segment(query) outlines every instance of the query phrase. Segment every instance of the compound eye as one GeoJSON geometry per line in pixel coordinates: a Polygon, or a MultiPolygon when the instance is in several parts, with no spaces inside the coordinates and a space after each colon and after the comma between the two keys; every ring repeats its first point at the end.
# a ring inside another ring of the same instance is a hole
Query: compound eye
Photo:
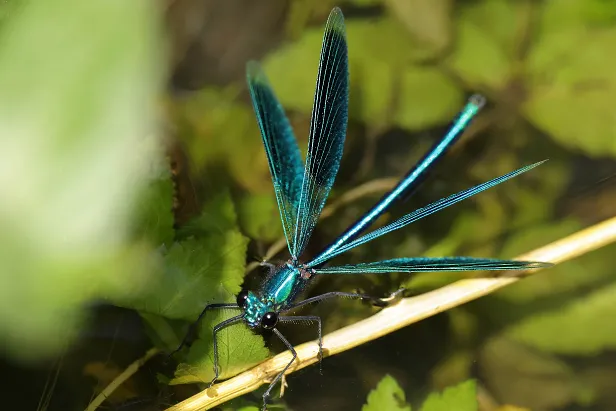
{"type": "Polygon", "coordinates": [[[238,306],[243,309],[246,308],[247,303],[248,299],[248,292],[246,291],[241,291],[237,296],[236,301],[238,306]]]}
{"type": "Polygon", "coordinates": [[[278,314],[274,312],[268,312],[262,317],[261,322],[261,326],[266,329],[273,329],[277,323],[278,321],[278,314]]]}

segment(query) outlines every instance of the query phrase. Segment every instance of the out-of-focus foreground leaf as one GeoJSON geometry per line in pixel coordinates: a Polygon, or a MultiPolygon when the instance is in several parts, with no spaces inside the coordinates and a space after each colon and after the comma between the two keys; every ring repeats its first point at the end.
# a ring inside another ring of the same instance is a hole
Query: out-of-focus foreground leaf
{"type": "Polygon", "coordinates": [[[66,344],[74,334],[84,303],[96,298],[124,294],[125,285],[140,280],[140,275],[148,265],[144,247],[127,244],[132,207],[155,160],[158,144],[152,136],[153,105],[161,78],[159,18],[156,7],[147,1],[96,0],[85,2],[49,0],[22,2],[17,11],[3,22],[0,41],[0,191],[0,329],[5,348],[13,355],[32,357],[49,354],[66,344]]]}
{"type": "Polygon", "coordinates": [[[152,244],[156,246],[163,244],[169,244],[173,241],[175,233],[173,228],[174,222],[174,217],[172,212],[173,204],[174,189],[170,171],[168,165],[161,165],[161,167],[152,168],[148,181],[141,194],[137,199],[135,206],[135,220],[132,224],[133,237],[138,238],[144,238],[152,244]]]}
{"type": "Polygon", "coordinates": [[[151,276],[149,285],[144,286],[142,290],[134,290],[132,298],[122,304],[146,313],[159,315],[166,318],[194,321],[207,303],[232,301],[240,289],[244,274],[247,239],[240,233],[236,223],[236,215],[228,192],[215,196],[205,204],[200,215],[181,230],[178,236],[183,238],[165,247],[161,254],[161,272],[151,276]]]}

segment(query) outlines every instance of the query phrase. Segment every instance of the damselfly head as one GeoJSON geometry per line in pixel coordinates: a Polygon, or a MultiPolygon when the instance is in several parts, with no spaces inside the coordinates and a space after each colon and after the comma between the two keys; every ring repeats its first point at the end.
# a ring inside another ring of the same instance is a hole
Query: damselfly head
{"type": "Polygon", "coordinates": [[[256,328],[260,327],[269,328],[273,328],[277,321],[277,315],[274,319],[272,315],[269,315],[266,320],[265,318],[268,314],[275,314],[274,311],[272,302],[271,301],[259,298],[260,297],[253,292],[249,291],[245,293],[245,298],[241,292],[238,296],[238,304],[244,311],[243,317],[245,321],[250,328],[256,328]],[[243,305],[240,305],[240,297],[242,297],[243,305]]]}

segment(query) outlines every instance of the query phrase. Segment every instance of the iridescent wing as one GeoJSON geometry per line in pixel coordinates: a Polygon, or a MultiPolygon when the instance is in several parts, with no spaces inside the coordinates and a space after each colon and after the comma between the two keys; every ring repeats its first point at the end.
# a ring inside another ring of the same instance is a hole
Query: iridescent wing
{"type": "Polygon", "coordinates": [[[336,240],[317,255],[314,260],[326,261],[339,252],[339,248],[347,244],[354,239],[380,216],[390,208],[393,203],[402,197],[407,197],[415,191],[433,166],[444,157],[448,150],[460,137],[486,102],[481,95],[473,95],[453,122],[448,131],[398,183],[396,187],[379,200],[371,209],[358,220],[349,226],[336,240]]]}
{"type": "Polygon", "coordinates": [[[339,8],[334,8],[330,14],[325,27],[311,120],[308,151],[297,216],[297,225],[291,254],[298,258],[305,248],[316,224],[334,181],[339,168],[346,132],[348,112],[348,59],[344,20],[342,13],[339,8]]]}
{"type": "Polygon", "coordinates": [[[434,202],[402,217],[389,224],[382,227],[341,246],[331,253],[319,255],[313,260],[306,264],[307,267],[314,267],[324,263],[334,257],[360,245],[364,244],[384,235],[413,223],[468,198],[517,176],[534,168],[548,160],[544,160],[524,167],[504,175],[483,183],[434,202]]]}
{"type": "Polygon", "coordinates": [[[296,223],[304,170],[300,152],[293,131],[280,103],[276,97],[264,73],[256,62],[249,62],[247,66],[247,81],[253,105],[258,122],[267,156],[284,232],[289,250],[293,255],[296,223]]]}
{"type": "Polygon", "coordinates": [[[319,268],[314,271],[319,274],[348,274],[371,273],[379,273],[402,272],[407,273],[420,272],[453,271],[483,271],[518,270],[544,268],[552,266],[550,263],[492,259],[465,257],[451,257],[433,258],[420,257],[416,258],[401,258],[368,263],[319,268]]]}

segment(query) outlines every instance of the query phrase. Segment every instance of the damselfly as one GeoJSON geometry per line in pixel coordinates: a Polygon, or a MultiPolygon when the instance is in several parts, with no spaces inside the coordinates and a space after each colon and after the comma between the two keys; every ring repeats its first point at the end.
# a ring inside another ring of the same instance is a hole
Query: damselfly
{"type": "Polygon", "coordinates": [[[242,321],[252,328],[270,329],[294,355],[292,359],[270,384],[263,396],[263,410],[273,387],[278,382],[297,357],[293,347],[275,326],[280,322],[312,321],[318,324],[319,355],[322,356],[321,319],[317,316],[288,316],[284,314],[299,307],[334,297],[372,299],[368,295],[336,291],[298,301],[299,295],[317,275],[402,272],[496,270],[515,270],[546,267],[548,263],[465,257],[429,258],[425,257],[401,258],[349,265],[325,266],[332,258],[390,232],[401,228],[532,169],[543,162],[538,162],[429,204],[363,236],[358,236],[396,201],[415,189],[428,171],[446,152],[459,137],[485,102],[481,96],[472,96],[446,134],[401,180],[396,187],[377,202],[368,212],[341,234],[338,238],[309,261],[302,261],[301,257],[315,227],[339,169],[347,127],[349,82],[348,77],[348,60],[344,18],[339,8],[334,8],[328,18],[323,39],[311,120],[307,158],[304,166],[296,140],[289,122],[265,75],[257,63],[251,62],[247,65],[247,81],[269,164],[283,228],[291,258],[279,266],[270,265],[270,272],[258,290],[240,292],[235,303],[208,304],[200,315],[197,322],[211,309],[239,309],[241,313],[216,325],[213,330],[214,364],[215,382],[219,376],[217,334],[223,328],[242,321]]]}

